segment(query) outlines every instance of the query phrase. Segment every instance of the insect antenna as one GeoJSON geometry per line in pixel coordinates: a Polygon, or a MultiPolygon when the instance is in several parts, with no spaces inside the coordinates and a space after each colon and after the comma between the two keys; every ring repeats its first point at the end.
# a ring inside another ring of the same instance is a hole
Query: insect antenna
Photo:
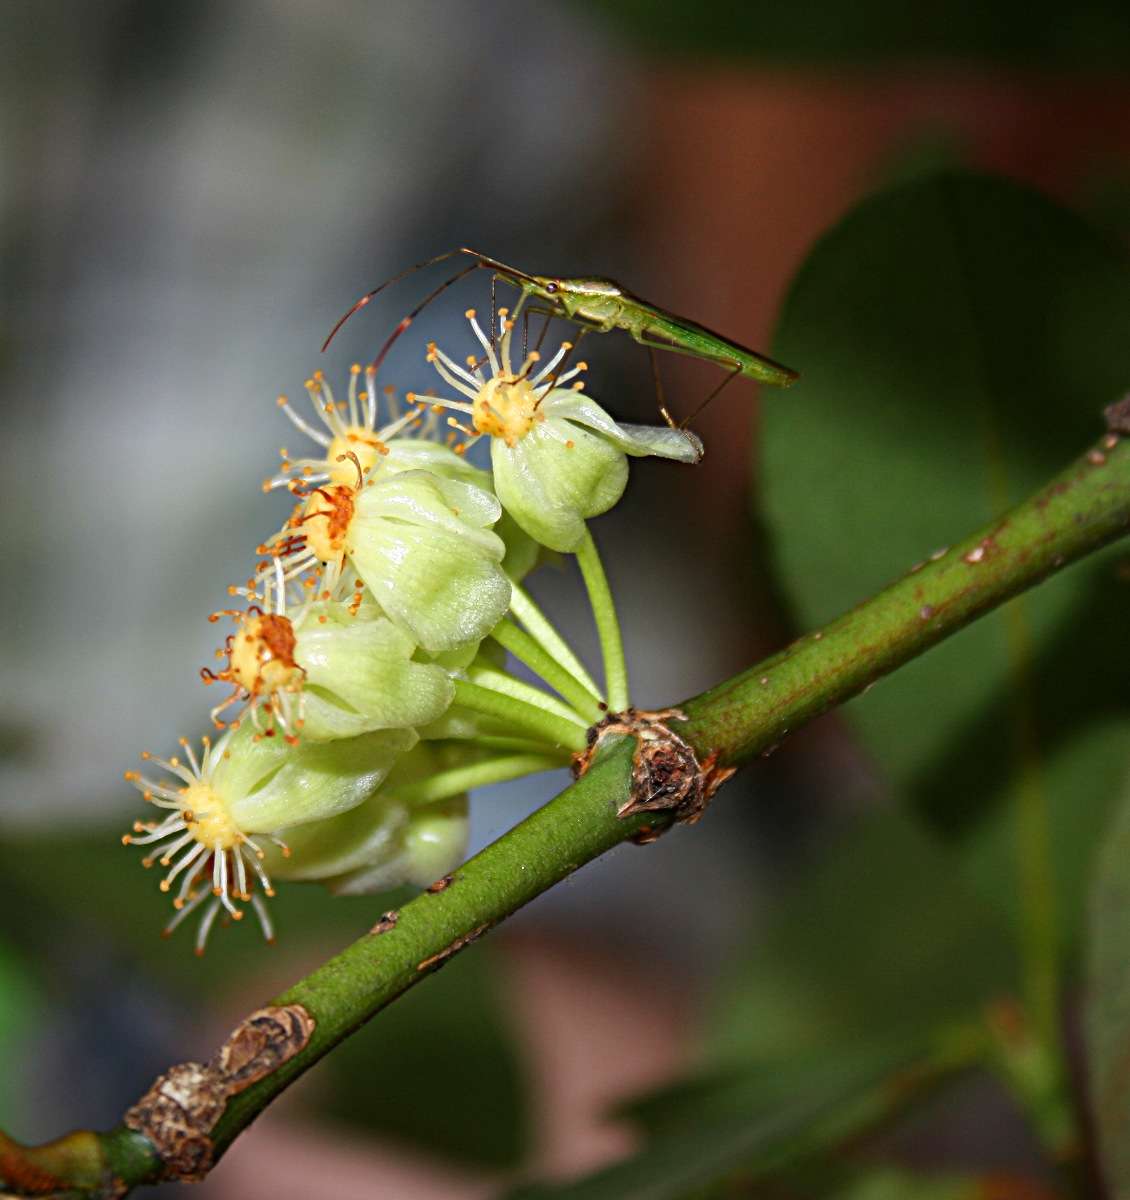
{"type": "Polygon", "coordinates": [[[378,372],[386,356],[400,336],[405,332],[420,313],[445,290],[473,271],[483,266],[481,262],[475,262],[464,268],[435,288],[428,296],[400,321],[386,340],[370,367],[373,372],[378,372]]]}
{"type": "Polygon", "coordinates": [[[352,316],[386,288],[416,272],[454,257],[461,254],[477,259],[475,266],[495,270],[512,279],[519,278],[529,280],[533,278],[526,273],[502,263],[469,247],[459,247],[418,263],[390,277],[362,297],[338,319],[322,345],[322,352],[325,352],[342,327],[352,316]]]}

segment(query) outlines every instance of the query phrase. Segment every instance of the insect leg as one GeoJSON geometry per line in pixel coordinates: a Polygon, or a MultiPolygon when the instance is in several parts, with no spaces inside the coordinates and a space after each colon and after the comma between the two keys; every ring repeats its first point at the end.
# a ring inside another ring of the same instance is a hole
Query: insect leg
{"type": "Polygon", "coordinates": [[[741,374],[742,369],[740,364],[735,364],[734,368],[702,402],[695,408],[693,412],[680,423],[678,427],[681,431],[686,429],[690,422],[702,412],[722,391],[734,378],[741,374]]]}
{"type": "Polygon", "coordinates": [[[645,343],[649,355],[659,411],[670,428],[677,428],[676,424],[670,415],[665,402],[665,397],[654,347],[645,343]]]}
{"type": "MultiPolygon", "coordinates": [[[[650,350],[659,349],[689,357],[703,359],[702,355],[687,349],[662,335],[648,329],[630,330],[632,338],[650,350]]],[[[677,427],[682,429],[710,403],[732,380],[736,376],[742,373],[742,365],[735,360],[712,356],[709,360],[723,367],[730,368],[730,372],[720,384],[695,408],[690,417],[683,420],[677,427]]]]}
{"type": "Polygon", "coordinates": [[[546,336],[551,320],[555,314],[550,310],[531,306],[523,311],[522,361],[525,362],[528,357],[528,323],[530,314],[544,315],[545,319],[534,347],[534,352],[539,352],[546,336]]]}

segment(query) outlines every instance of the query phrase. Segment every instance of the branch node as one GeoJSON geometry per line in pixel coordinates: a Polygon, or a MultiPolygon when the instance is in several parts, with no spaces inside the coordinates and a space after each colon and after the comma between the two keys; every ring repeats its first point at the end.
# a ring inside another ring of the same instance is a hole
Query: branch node
{"type": "MultiPolygon", "coordinates": [[[[687,721],[686,715],[677,708],[649,711],[630,708],[621,713],[611,714],[589,730],[589,746],[573,758],[573,775],[578,778],[588,770],[606,739],[617,736],[633,736],[636,740],[628,800],[618,809],[617,816],[623,819],[645,811],[671,812],[676,823],[693,824],[700,819],[714,793],[734,773],[735,768],[717,766],[717,753],[711,753],[702,764],[690,744],[665,723],[670,720],[687,721]]],[[[666,827],[645,826],[633,838],[641,845],[657,840],[666,827]]]]}
{"type": "Polygon", "coordinates": [[[164,1178],[185,1181],[201,1181],[214,1164],[214,1149],[211,1134],[229,1099],[279,1068],[306,1046],[315,1027],[314,1019],[301,1004],[282,1007],[273,1006],[257,1010],[244,1019],[207,1064],[190,1062],[174,1066],[155,1081],[146,1094],[123,1116],[124,1124],[150,1140],[164,1164],[164,1178]]]}

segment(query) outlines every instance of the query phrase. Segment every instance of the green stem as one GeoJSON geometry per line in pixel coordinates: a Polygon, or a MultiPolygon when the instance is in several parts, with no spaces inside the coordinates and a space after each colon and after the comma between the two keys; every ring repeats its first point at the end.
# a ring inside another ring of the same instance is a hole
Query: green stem
{"type": "Polygon", "coordinates": [[[562,701],[534,686],[500,671],[484,667],[472,667],[466,673],[466,677],[470,682],[497,692],[510,696],[586,728],[591,724],[562,701]]]}
{"type": "Polygon", "coordinates": [[[1106,438],[1028,500],[815,633],[805,635],[775,655],[681,705],[691,721],[684,733],[702,753],[716,752],[722,764],[739,764],[776,745],[792,730],[865,690],[869,685],[983,615],[1085,555],[1130,532],[1130,445],[1125,438],[1113,445],[1106,438]]]}
{"type": "Polygon", "coordinates": [[[492,631],[490,636],[543,680],[568,702],[587,725],[596,724],[604,715],[597,698],[536,643],[533,637],[505,617],[492,631]]]}
{"type": "Polygon", "coordinates": [[[542,739],[499,736],[492,734],[469,733],[464,737],[457,734],[449,734],[444,740],[463,742],[472,742],[478,748],[516,754],[550,755],[554,753],[553,744],[542,739]]]}
{"type": "MultiPolygon", "coordinates": [[[[1030,500],[825,628],[794,643],[779,654],[684,704],[690,718],[683,732],[701,753],[735,765],[745,762],[808,721],[1067,564],[1130,532],[1130,444],[1103,442],[1030,500]]],[[[616,738],[582,778],[460,868],[443,888],[425,892],[403,907],[395,924],[382,923],[280,996],[275,1003],[301,1005],[314,1020],[314,1031],[304,1048],[271,1073],[232,1098],[211,1132],[218,1154],[293,1080],[374,1014],[498,922],[595,857],[639,833],[643,827],[663,828],[671,818],[663,813],[642,813],[621,820],[615,815],[628,797],[633,744],[616,738]]],[[[39,1169],[50,1169],[59,1182],[86,1196],[110,1195],[115,1184],[132,1185],[157,1179],[161,1166],[148,1142],[120,1127],[107,1135],[77,1134],[46,1147],[24,1148],[0,1139],[0,1182],[17,1194],[39,1169]],[[68,1156],[52,1149],[65,1143],[82,1143],[72,1171],[68,1156]],[[92,1163],[102,1182],[88,1184],[92,1163]]],[[[464,681],[456,682],[457,702],[497,717],[539,738],[559,736],[562,749],[581,748],[585,732],[572,723],[464,681]]]]}
{"type": "Polygon", "coordinates": [[[494,758],[482,762],[447,770],[420,781],[395,788],[390,794],[400,801],[411,804],[427,804],[492,784],[520,778],[529,775],[559,769],[568,764],[560,757],[547,754],[521,754],[494,758]]]}
{"type": "Polygon", "coordinates": [[[516,730],[532,735],[550,744],[576,753],[586,749],[587,733],[582,723],[568,720],[558,715],[524,701],[461,679],[455,679],[455,704],[484,715],[497,718],[516,730]]]}
{"type": "Polygon", "coordinates": [[[527,592],[515,583],[512,588],[511,611],[525,629],[544,650],[585,688],[598,701],[603,701],[603,694],[582,663],[527,592]]]}
{"type": "Polygon", "coordinates": [[[610,588],[591,531],[586,530],[585,538],[575,553],[589,597],[602,652],[608,707],[611,712],[623,712],[630,705],[627,669],[620,628],[610,588]]]}

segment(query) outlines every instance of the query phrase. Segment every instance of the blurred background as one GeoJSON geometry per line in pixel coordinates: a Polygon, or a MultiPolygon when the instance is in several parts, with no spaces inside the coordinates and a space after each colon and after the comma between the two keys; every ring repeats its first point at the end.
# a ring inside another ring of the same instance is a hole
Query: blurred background
{"type": "MultiPolygon", "coordinates": [[[[316,888],[289,886],[279,898],[280,946],[265,948],[248,927],[228,931],[198,963],[184,939],[161,942],[162,898],[118,840],[137,808],[120,775],[143,747],[159,753],[204,728],[209,697],[196,676],[216,644],[207,618],[285,510],[258,487],[293,434],[274,404],[321,366],[336,383],[444,273],[406,280],[353,320],[324,357],[318,347],[336,318],[358,295],[412,262],[463,244],[535,272],[610,275],[645,297],[764,350],[790,279],[815,240],[850,207],[881,185],[949,164],[985,168],[1040,187],[1121,237],[1130,231],[1130,27],[1122,5],[950,4],[931,15],[876,0],[850,6],[683,5],[351,0],[3,0],[0,172],[3,620],[0,637],[0,1124],[22,1140],[44,1139],[75,1125],[107,1126],[168,1062],[205,1055],[236,1017],[370,925],[378,900],[331,900],[316,888]]],[[[518,1174],[571,1178],[623,1155],[635,1135],[609,1108],[686,1071],[705,1040],[715,985],[767,921],[776,896],[813,852],[881,792],[881,775],[838,718],[827,719],[736,780],[701,826],[594,863],[382,1017],[260,1120],[197,1194],[213,1197],[306,1197],[313,1178],[334,1180],[327,1196],[484,1197],[518,1174]]],[[[624,504],[595,525],[622,612],[637,703],[658,706],[692,694],[781,644],[794,628],[771,572],[756,504],[757,395],[737,382],[697,422],[708,456],[697,470],[641,461],[624,504]]],[[[657,408],[646,353],[623,337],[587,343],[591,393],[624,420],[654,422],[657,408]]],[[[462,345],[464,307],[485,303],[486,273],[454,288],[398,343],[384,376],[401,390],[428,387],[423,341],[462,345]]],[[[473,799],[473,850],[560,789],[560,778],[490,788],[473,799]]],[[[550,568],[531,588],[593,663],[595,643],[576,578],[550,568]]],[[[663,356],[665,391],[678,416],[718,382],[711,367],[663,356]]],[[[1025,1135],[1000,1097],[982,1096],[1004,1164],[1026,1161],[1025,1135]]],[[[800,404],[802,388],[764,403],[800,404]]]]}

